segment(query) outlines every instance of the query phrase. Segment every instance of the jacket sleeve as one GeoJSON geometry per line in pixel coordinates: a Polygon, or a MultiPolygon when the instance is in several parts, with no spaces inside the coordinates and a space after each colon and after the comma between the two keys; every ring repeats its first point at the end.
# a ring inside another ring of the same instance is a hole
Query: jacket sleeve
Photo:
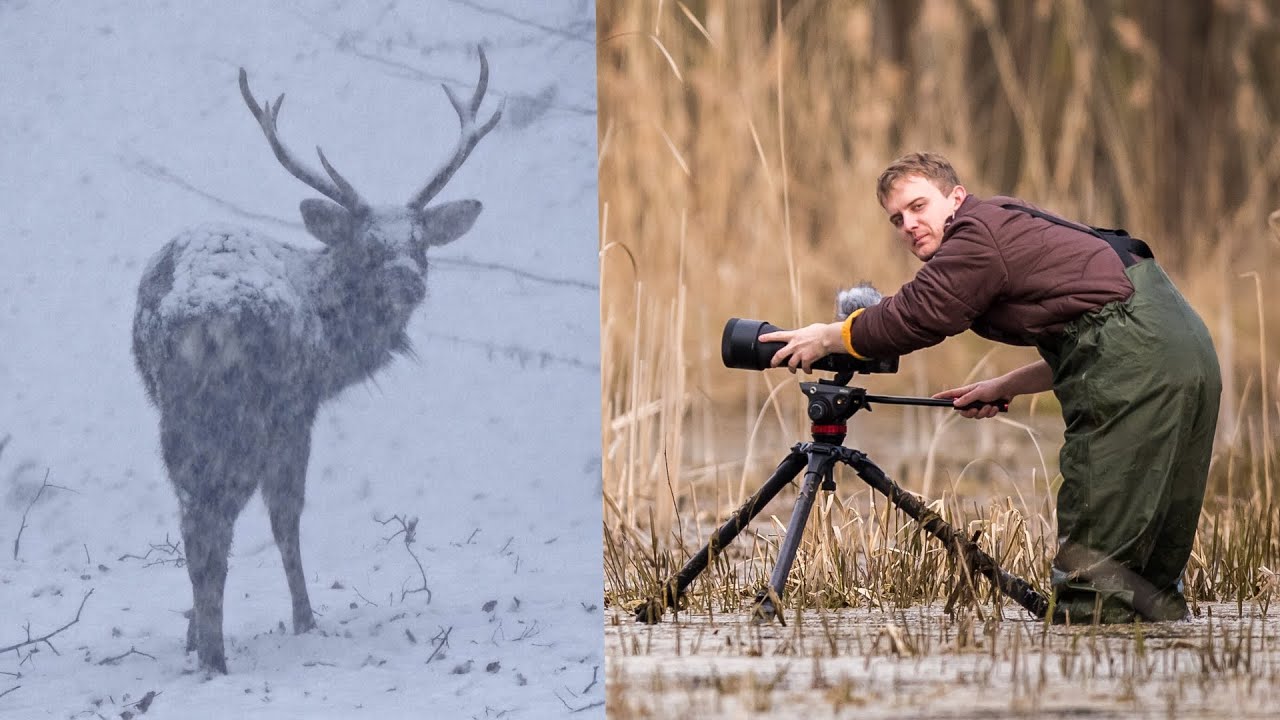
{"type": "Polygon", "coordinates": [[[934,345],[969,328],[1008,288],[1008,271],[988,227],[968,217],[956,219],[937,252],[911,281],[903,285],[897,293],[868,308],[851,324],[850,339],[854,351],[862,357],[887,357],[900,355],[934,345]]]}

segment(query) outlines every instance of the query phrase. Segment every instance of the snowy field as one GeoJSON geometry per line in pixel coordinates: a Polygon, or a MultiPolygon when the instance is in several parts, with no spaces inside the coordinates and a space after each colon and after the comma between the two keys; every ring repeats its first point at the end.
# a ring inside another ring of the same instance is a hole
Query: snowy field
{"type": "Polygon", "coordinates": [[[91,4],[0,0],[0,447],[0,648],[19,644],[0,655],[0,718],[390,718],[603,717],[594,8],[590,0],[526,3],[479,0],[252,2],[108,0],[91,4]],[[436,201],[476,198],[486,207],[467,236],[429,256],[428,297],[407,328],[418,357],[397,359],[368,383],[354,386],[322,409],[313,433],[301,548],[319,628],[300,637],[291,634],[289,595],[262,501],[255,497],[238,520],[226,596],[227,676],[208,676],[183,649],[191,589],[181,557],[178,508],[158,452],[158,412],[148,404],[129,352],[138,278],[149,257],[178,232],[207,221],[241,225],[303,247],[320,247],[300,226],[298,201],[317,195],[280,167],[238,93],[237,72],[242,65],[259,100],[287,92],[279,129],[284,141],[313,164],[316,145],[371,202],[403,203],[453,150],[459,124],[440,83],[469,94],[478,76],[477,43],[485,47],[492,73],[483,116],[507,98],[504,120],[478,147],[436,201]],[[412,545],[397,530],[416,517],[412,545]]]}

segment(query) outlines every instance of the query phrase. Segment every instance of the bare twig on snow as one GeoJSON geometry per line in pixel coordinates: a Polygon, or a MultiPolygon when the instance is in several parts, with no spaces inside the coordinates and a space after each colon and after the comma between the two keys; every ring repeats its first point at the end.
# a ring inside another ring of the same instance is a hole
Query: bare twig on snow
{"type": "Polygon", "coordinates": [[[448,629],[443,629],[436,636],[432,638],[432,642],[435,643],[435,648],[425,663],[429,664],[440,652],[444,648],[448,645],[449,636],[453,629],[451,625],[448,629]]]}
{"type": "Polygon", "coordinates": [[[56,654],[60,654],[50,641],[50,638],[62,632],[76,623],[80,620],[81,614],[87,600],[93,593],[95,589],[90,589],[85,595],[81,602],[76,614],[72,620],[57,629],[38,638],[32,638],[30,632],[30,627],[29,622],[26,627],[27,640],[6,647],[0,648],[0,654],[27,646],[41,643],[45,643],[56,654]]]}
{"type": "Polygon", "coordinates": [[[13,558],[18,559],[21,537],[24,530],[28,527],[27,520],[29,512],[42,495],[46,488],[51,488],[65,490],[70,490],[70,488],[59,486],[48,482],[49,471],[47,468],[42,484],[24,512],[19,529],[14,541],[13,558]]]}
{"type": "Polygon", "coordinates": [[[417,517],[407,519],[397,514],[385,520],[379,520],[375,517],[375,521],[384,526],[396,521],[401,528],[383,540],[387,542],[401,535],[404,536],[404,545],[407,551],[415,562],[420,572],[422,582],[420,587],[414,588],[407,588],[408,580],[402,586],[401,603],[407,595],[422,592],[427,593],[427,602],[431,603],[432,593],[428,586],[424,567],[412,547],[416,539],[416,528],[418,521],[417,517]]]}
{"type": "Polygon", "coordinates": [[[97,664],[100,665],[109,665],[117,663],[126,657],[136,654],[155,660],[156,658],[144,652],[136,650],[136,648],[131,646],[130,650],[119,655],[100,660],[97,664]]]}

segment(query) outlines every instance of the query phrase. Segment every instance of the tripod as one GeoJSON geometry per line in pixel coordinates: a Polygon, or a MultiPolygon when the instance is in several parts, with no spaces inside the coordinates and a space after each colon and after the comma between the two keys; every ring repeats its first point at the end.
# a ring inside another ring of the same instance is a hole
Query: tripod
{"type": "MultiPolygon", "coordinates": [[[[995,560],[977,546],[976,538],[966,538],[920,500],[897,485],[862,452],[843,446],[849,418],[860,409],[871,410],[870,403],[952,407],[951,400],[870,395],[863,388],[847,387],[853,373],[839,373],[834,380],[800,383],[801,391],[808,397],[812,442],[796,443],[768,480],[715,533],[709,542],[663,585],[659,595],[641,604],[635,611],[637,622],[659,623],[666,608],[677,609],[687,588],[708,565],[713,555],[728,545],[782,489],[804,471],[801,489],[767,587],[755,596],[751,618],[758,623],[782,618],[777,603],[781,598],[818,490],[835,491],[834,468],[838,461],[851,467],[858,476],[961,558],[970,571],[988,578],[999,590],[1038,618],[1045,618],[1050,602],[1025,581],[1002,570],[995,560]]],[[[1007,410],[1007,403],[996,403],[1002,412],[1007,410]]]]}

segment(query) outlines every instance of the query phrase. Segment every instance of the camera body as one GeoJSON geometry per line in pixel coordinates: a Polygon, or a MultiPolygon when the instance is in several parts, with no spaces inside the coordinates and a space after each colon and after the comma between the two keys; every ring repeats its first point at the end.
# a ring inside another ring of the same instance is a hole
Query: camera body
{"type": "MultiPolygon", "coordinates": [[[[758,340],[760,335],[783,329],[764,321],[731,318],[726,324],[722,336],[722,361],[726,367],[739,369],[762,370],[771,368],[774,355],[785,346],[782,342],[763,343],[758,340]]],[[[812,368],[841,374],[852,373],[896,373],[898,369],[898,357],[884,358],[860,359],[846,353],[833,353],[822,358],[812,364],[812,368]]]]}

